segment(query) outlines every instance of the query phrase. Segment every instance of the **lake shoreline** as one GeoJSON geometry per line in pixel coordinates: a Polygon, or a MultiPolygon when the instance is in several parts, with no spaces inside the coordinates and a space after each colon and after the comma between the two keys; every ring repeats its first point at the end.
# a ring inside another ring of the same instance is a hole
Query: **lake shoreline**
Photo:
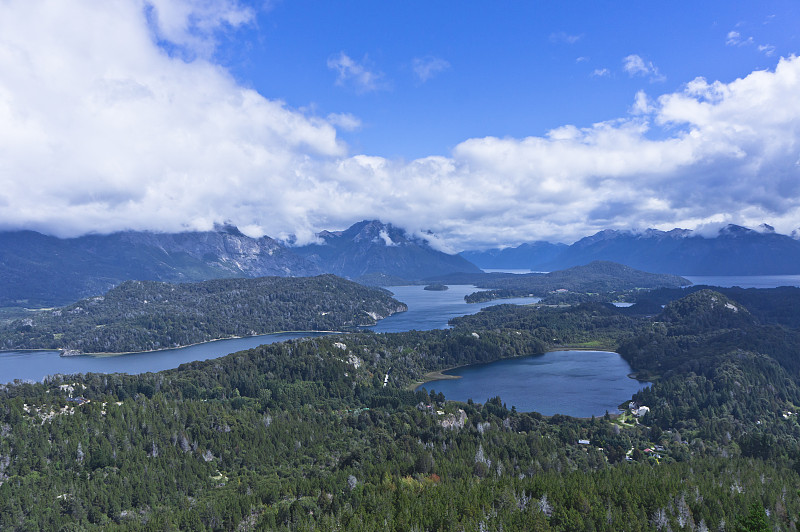
{"type": "MultiPolygon", "coordinates": [[[[278,331],[246,336],[233,336],[221,338],[190,344],[143,351],[117,352],[81,353],[77,355],[67,355],[70,356],[87,356],[97,358],[106,358],[127,355],[131,355],[151,353],[155,353],[196,346],[209,344],[222,341],[239,339],[254,338],[262,336],[267,336],[285,334],[321,334],[325,335],[342,334],[347,334],[343,331],[309,330],[299,330],[297,331],[278,331]]],[[[64,351],[61,349],[52,349],[44,351],[64,351]]]]}
{"type": "MultiPolygon", "coordinates": [[[[449,401],[466,402],[463,392],[452,397],[450,388],[454,385],[456,380],[472,376],[467,374],[461,375],[453,375],[449,373],[461,369],[467,369],[471,370],[499,363],[518,361],[528,358],[536,359],[550,354],[576,352],[574,353],[589,352],[604,356],[615,355],[621,359],[621,355],[613,350],[613,346],[603,348],[573,345],[573,346],[559,346],[542,353],[497,359],[492,361],[454,366],[424,374],[422,380],[410,384],[405,388],[411,391],[415,391],[424,387],[428,391],[443,391],[449,401]],[[439,385],[429,385],[439,381],[439,385]]],[[[625,374],[624,380],[634,381],[640,385],[651,385],[651,381],[642,379],[629,370],[625,374]]],[[[565,414],[575,418],[588,419],[602,415],[598,412],[590,416],[585,411],[565,414]]],[[[520,412],[537,412],[546,417],[551,417],[551,415],[543,413],[534,406],[532,410],[526,410],[524,405],[515,404],[520,412]]],[[[617,416],[614,412],[619,406],[615,404],[615,408],[608,407],[606,412],[613,417],[617,416]]],[[[501,392],[499,395],[507,401],[514,401],[514,393],[507,397],[501,392]]],[[[631,398],[625,393],[626,400],[622,404],[627,403],[631,398]]],[[[477,403],[481,402],[472,395],[472,399],[477,403]]]]}
{"type": "MultiPolygon", "coordinates": [[[[83,356],[97,358],[105,358],[126,355],[133,355],[140,354],[155,353],[209,344],[216,342],[239,339],[255,338],[261,336],[268,336],[284,334],[309,334],[322,335],[347,334],[347,331],[309,330],[297,330],[295,331],[278,331],[246,336],[233,336],[215,339],[189,344],[150,350],[140,351],[112,352],[103,352],[81,353],[66,355],[60,355],[67,358],[83,356]]],[[[0,354],[4,353],[23,352],[63,352],[69,350],[62,348],[16,348],[12,349],[0,349],[0,354]]]]}
{"type": "MultiPolygon", "coordinates": [[[[452,380],[461,379],[461,376],[447,374],[447,372],[462,368],[485,365],[504,360],[511,360],[534,356],[543,356],[548,353],[562,351],[590,351],[607,352],[619,354],[609,348],[605,349],[598,347],[574,346],[566,346],[555,349],[551,349],[540,354],[523,355],[516,357],[501,358],[494,360],[480,363],[459,365],[425,373],[422,380],[413,382],[407,385],[406,389],[414,391],[421,386],[430,382],[442,380],[452,380]]],[[[637,378],[634,373],[629,373],[627,376],[632,379],[641,382],[647,382],[637,378]]]]}

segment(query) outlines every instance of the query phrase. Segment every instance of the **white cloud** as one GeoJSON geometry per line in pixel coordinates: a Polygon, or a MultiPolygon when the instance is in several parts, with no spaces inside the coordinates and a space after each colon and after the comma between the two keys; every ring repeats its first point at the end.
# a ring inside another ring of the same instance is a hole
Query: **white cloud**
{"type": "Polygon", "coordinates": [[[759,52],[764,53],[768,58],[774,55],[776,50],[774,46],[769,44],[757,44],[751,35],[745,38],[744,39],[740,32],[733,30],[726,35],[726,45],[738,47],[747,46],[756,46],[759,52]]]}
{"type": "Polygon", "coordinates": [[[752,38],[750,38],[743,43],[741,35],[738,31],[732,30],[727,34],[726,41],[726,45],[731,46],[738,46],[748,42],[746,41],[752,42],[752,38]]]}
{"type": "Polygon", "coordinates": [[[234,28],[254,21],[255,14],[253,9],[243,5],[237,0],[144,0],[151,24],[159,38],[167,41],[192,55],[197,54],[207,56],[214,48],[216,31],[227,26],[234,28]]]}
{"type": "Polygon", "coordinates": [[[592,72],[592,76],[595,77],[610,77],[611,73],[609,69],[607,68],[599,68],[601,69],[596,69],[592,72]]]}
{"type": "MultiPolygon", "coordinates": [[[[245,226],[265,219],[293,217],[292,207],[283,205],[273,190],[307,183],[306,167],[310,157],[344,156],[345,148],[331,123],[290,110],[281,102],[267,99],[237,84],[225,71],[201,58],[190,62],[166,54],[154,43],[145,10],[140,2],[76,0],[70,3],[18,0],[2,3],[0,22],[0,196],[14,201],[14,209],[0,211],[0,226],[24,226],[67,234],[128,228],[157,228],[208,227],[215,221],[231,218],[230,212],[250,212],[240,223],[245,226]]],[[[199,15],[189,14],[188,18],[199,21],[199,15]]]]}
{"type": "MultiPolygon", "coordinates": [[[[429,228],[438,235],[429,239],[442,249],[539,239],[570,241],[603,228],[694,227],[711,223],[740,223],[754,227],[766,221],[785,234],[800,226],[800,58],[782,58],[773,71],[758,71],[729,83],[694,79],[677,92],[649,97],[643,92],[633,95],[630,115],[584,127],[568,125],[552,129],[546,136],[466,138],[449,153],[405,162],[362,154],[349,156],[335,129],[357,127],[359,120],[343,112],[323,118],[303,113],[239,85],[225,70],[206,59],[164,53],[155,40],[143,3],[133,0],[50,2],[43,0],[5,0],[0,9],[0,228],[29,228],[62,235],[129,229],[207,229],[227,219],[254,235],[286,236],[294,233],[300,241],[311,241],[315,230],[342,228],[357,220],[379,218],[420,235],[429,228]]],[[[655,69],[642,59],[649,76],[655,69]]]]}
{"type": "Polygon", "coordinates": [[[770,57],[774,55],[775,53],[775,47],[772,45],[766,44],[768,45],[758,45],[757,48],[760,52],[764,53],[766,56],[770,57]]]}
{"type": "Polygon", "coordinates": [[[327,64],[328,68],[338,73],[336,84],[340,86],[353,88],[356,92],[361,93],[370,92],[387,88],[384,76],[381,72],[374,72],[370,70],[365,66],[364,62],[360,63],[354,60],[342,51],[339,54],[328,59],[327,64]]]}
{"type": "Polygon", "coordinates": [[[327,121],[338,128],[345,131],[354,131],[359,130],[362,126],[361,120],[357,117],[349,113],[332,113],[327,116],[327,121]]]}
{"type": "Polygon", "coordinates": [[[623,60],[623,68],[631,77],[638,76],[648,77],[651,82],[658,82],[666,80],[665,76],[661,75],[657,67],[650,61],[645,61],[641,56],[634,54],[626,56],[623,60]]]}
{"type": "Polygon", "coordinates": [[[634,103],[631,109],[631,114],[638,115],[647,114],[653,111],[653,108],[645,92],[643,91],[638,91],[636,94],[634,103]]]}
{"type": "Polygon", "coordinates": [[[432,56],[427,56],[420,58],[414,58],[412,62],[413,70],[418,80],[422,83],[424,83],[439,73],[449,69],[451,65],[446,60],[432,56]]]}

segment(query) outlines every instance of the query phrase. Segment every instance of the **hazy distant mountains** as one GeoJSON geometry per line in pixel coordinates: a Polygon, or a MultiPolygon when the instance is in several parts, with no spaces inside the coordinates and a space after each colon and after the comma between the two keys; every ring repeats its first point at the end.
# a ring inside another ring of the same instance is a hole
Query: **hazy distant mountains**
{"type": "Polygon", "coordinates": [[[721,229],[715,237],[705,237],[688,230],[675,229],[670,231],[649,230],[639,234],[622,231],[606,230],[568,245],[539,242],[501,250],[469,251],[460,254],[482,268],[514,268],[538,271],[554,271],[588,263],[595,260],[614,261],[643,271],[684,275],[768,275],[800,273],[800,241],[788,236],[775,233],[768,225],[758,231],[735,225],[729,225],[721,229]]]}
{"type": "Polygon", "coordinates": [[[354,278],[366,274],[388,274],[404,279],[418,279],[423,276],[463,271],[478,272],[478,268],[461,257],[436,251],[422,239],[410,237],[401,229],[375,221],[363,221],[342,232],[324,232],[319,235],[325,244],[300,247],[290,247],[269,237],[250,238],[232,226],[217,226],[214,231],[176,233],[126,232],[61,239],[30,231],[0,232],[0,306],[44,306],[64,304],[80,298],[101,294],[125,280],[151,280],[173,282],[197,281],[220,278],[275,276],[306,276],[331,273],[354,278]]]}
{"type": "Polygon", "coordinates": [[[459,255],[450,255],[434,250],[424,239],[409,235],[402,229],[376,221],[362,221],[343,231],[332,232],[324,231],[317,235],[323,243],[294,248],[293,251],[327,272],[354,279],[371,274],[380,274],[410,280],[414,280],[457,272],[480,273],[481,269],[459,255]]]}

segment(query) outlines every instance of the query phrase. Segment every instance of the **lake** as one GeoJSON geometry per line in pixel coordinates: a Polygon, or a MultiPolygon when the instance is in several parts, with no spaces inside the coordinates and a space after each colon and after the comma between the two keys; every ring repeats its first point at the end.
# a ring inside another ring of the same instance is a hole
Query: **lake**
{"type": "MultiPolygon", "coordinates": [[[[318,336],[326,333],[295,332],[263,335],[244,338],[229,339],[162,351],[98,357],[90,356],[60,357],[58,351],[30,351],[0,352],[0,384],[20,380],[41,381],[45,376],[55,374],[94,373],[110,373],[117,372],[135,374],[175,368],[184,363],[221,357],[231,353],[271,343],[304,337],[318,336]]],[[[495,304],[506,303],[524,304],[537,302],[540,298],[519,298],[472,304],[465,303],[464,296],[478,290],[472,285],[451,285],[447,291],[425,291],[423,286],[411,286],[389,287],[397,299],[407,304],[410,310],[389,317],[368,328],[376,332],[401,332],[414,329],[419,330],[443,329],[449,327],[447,323],[453,317],[476,313],[482,308],[495,304]]]]}
{"type": "Polygon", "coordinates": [[[393,293],[395,298],[407,304],[409,308],[408,312],[398,313],[380,321],[368,329],[378,332],[402,332],[412,330],[428,330],[449,328],[448,321],[453,318],[476,313],[485,307],[501,304],[529,304],[539,302],[540,298],[532,297],[503,299],[486,302],[469,304],[464,301],[464,296],[482,290],[470,285],[449,285],[449,289],[445,291],[429,291],[420,286],[404,286],[386,287],[393,293]]]}
{"type": "Polygon", "coordinates": [[[618,405],[649,384],[629,378],[630,367],[619,354],[605,351],[553,351],[542,355],[503,360],[485,364],[462,367],[446,372],[462,378],[429,382],[419,387],[444,393],[447,399],[466,402],[470,398],[479,403],[483,403],[488,399],[499,395],[508,408],[514,406],[521,412],[538,412],[544,415],[562,414],[578,417],[602,416],[606,412],[617,413],[618,405]]]}

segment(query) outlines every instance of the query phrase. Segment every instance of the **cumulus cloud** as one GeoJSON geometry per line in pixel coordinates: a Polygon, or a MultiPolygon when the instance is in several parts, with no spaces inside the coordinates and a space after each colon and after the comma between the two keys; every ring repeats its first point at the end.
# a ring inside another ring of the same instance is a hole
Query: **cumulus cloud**
{"type": "MultiPolygon", "coordinates": [[[[449,153],[407,161],[348,152],[335,130],[358,126],[358,119],[345,113],[319,117],[297,110],[243,87],[210,59],[165,53],[152,29],[153,13],[136,0],[49,2],[42,0],[5,0],[0,11],[0,229],[29,228],[63,236],[128,229],[178,230],[211,228],[215,222],[229,220],[255,235],[296,236],[298,242],[313,240],[315,230],[343,228],[357,220],[379,218],[429,239],[442,250],[543,239],[570,241],[605,228],[691,228],[714,223],[738,223],[755,227],[766,221],[785,234],[799,226],[800,207],[800,58],[782,58],[773,70],[757,71],[729,83],[697,78],[671,94],[632,94],[630,114],[590,126],[563,125],[542,136],[466,138],[449,153]]],[[[210,27],[225,27],[232,23],[209,15],[210,27]]],[[[651,76],[655,69],[642,59],[651,76]]],[[[191,12],[185,20],[200,20],[191,12]]]]}
{"type": "Polygon", "coordinates": [[[650,61],[645,61],[641,56],[634,54],[626,56],[623,60],[623,69],[632,77],[639,76],[648,77],[651,82],[658,82],[663,81],[667,78],[661,74],[656,66],[650,61]]]}
{"type": "Polygon", "coordinates": [[[595,69],[592,73],[593,78],[594,77],[610,77],[611,73],[609,69],[607,68],[598,68],[600,69],[595,69]]]}
{"type": "Polygon", "coordinates": [[[345,53],[341,51],[339,54],[328,59],[327,64],[328,68],[338,73],[336,84],[340,86],[353,88],[357,93],[365,93],[387,88],[385,77],[382,72],[372,72],[365,64],[366,60],[361,62],[354,60],[345,53]]]}
{"type": "Polygon", "coordinates": [[[422,83],[426,82],[437,74],[450,68],[450,64],[446,60],[432,56],[427,56],[420,58],[414,58],[412,64],[414,73],[418,80],[422,83]]]}
{"type": "MultiPolygon", "coordinates": [[[[136,1],[97,2],[82,0],[66,3],[17,0],[1,4],[0,25],[0,196],[15,206],[0,213],[2,227],[25,226],[65,234],[128,228],[161,228],[168,230],[211,227],[215,221],[231,218],[230,212],[251,212],[247,220],[238,220],[243,226],[272,217],[294,217],[293,207],[282,204],[274,189],[298,187],[312,179],[306,172],[309,157],[345,156],[345,146],[337,139],[335,128],[329,122],[288,109],[283,102],[265,99],[254,91],[240,86],[223,69],[200,57],[192,61],[166,54],[154,40],[148,19],[152,14],[136,1]]],[[[199,25],[207,11],[186,16],[199,25]]]]}

